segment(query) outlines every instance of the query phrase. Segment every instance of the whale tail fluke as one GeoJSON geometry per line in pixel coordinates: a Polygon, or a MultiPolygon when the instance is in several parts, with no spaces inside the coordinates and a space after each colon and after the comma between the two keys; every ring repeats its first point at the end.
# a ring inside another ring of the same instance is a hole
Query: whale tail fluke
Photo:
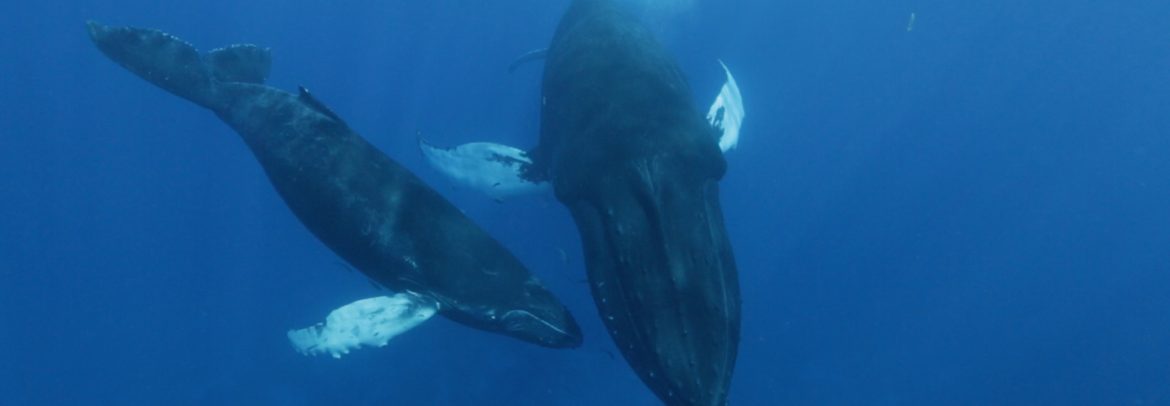
{"type": "Polygon", "coordinates": [[[90,20],[87,25],[92,42],[109,58],[140,77],[176,95],[213,110],[219,107],[215,84],[223,82],[263,83],[268,74],[271,60],[269,50],[252,45],[235,45],[215,50],[205,55],[200,53],[193,45],[174,36],[158,30],[129,27],[109,27],[90,20]]]}
{"type": "Polygon", "coordinates": [[[271,65],[271,55],[269,49],[250,44],[236,44],[209,52],[206,59],[214,79],[220,82],[237,82],[263,84],[267,78],[271,65]]]}

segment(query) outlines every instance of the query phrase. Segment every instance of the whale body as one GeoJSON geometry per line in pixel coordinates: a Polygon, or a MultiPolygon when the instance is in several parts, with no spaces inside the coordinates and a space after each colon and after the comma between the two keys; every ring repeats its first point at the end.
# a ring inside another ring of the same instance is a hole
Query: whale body
{"type": "MultiPolygon", "coordinates": [[[[582,341],[580,329],[567,309],[506,249],[427,185],[353,131],[340,117],[302,88],[295,94],[264,85],[270,64],[269,50],[250,45],[237,45],[201,54],[190,44],[158,30],[124,27],[109,27],[91,21],[87,26],[93,43],[108,57],[141,78],[212,111],[241,136],[288,207],[307,229],[330,249],[375,282],[400,293],[395,299],[405,299],[425,307],[416,308],[385,300],[364,303],[366,308],[408,308],[411,314],[427,315],[427,308],[466,326],[502,334],[547,347],[577,347],[582,341]]],[[[372,325],[379,320],[364,320],[372,325]]]]}
{"type": "Polygon", "coordinates": [[[736,266],[720,207],[718,183],[726,169],[717,130],[694,105],[689,85],[672,57],[634,17],[609,0],[575,0],[562,18],[547,52],[542,87],[540,142],[529,154],[532,160],[529,177],[551,181],[557,199],[569,209],[581,235],[592,294],[604,324],[629,365],[664,403],[672,405],[725,405],[740,341],[741,303],[736,266]]]}

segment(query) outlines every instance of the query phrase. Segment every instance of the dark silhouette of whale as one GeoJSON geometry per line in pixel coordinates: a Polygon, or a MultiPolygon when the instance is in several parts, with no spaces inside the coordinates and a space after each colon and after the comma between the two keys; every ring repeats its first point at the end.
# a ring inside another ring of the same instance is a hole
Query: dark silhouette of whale
{"type": "Polygon", "coordinates": [[[532,162],[525,175],[534,182],[550,181],[557,197],[572,213],[583,243],[590,286],[604,324],[628,363],[663,402],[672,405],[725,405],[740,339],[740,294],[735,263],[720,208],[718,183],[726,169],[717,131],[693,105],[690,88],[672,57],[635,18],[608,0],[574,0],[560,22],[546,56],[542,88],[541,134],[538,146],[527,153],[532,162]]]}
{"type": "Polygon", "coordinates": [[[263,85],[270,65],[269,50],[250,45],[237,45],[201,54],[192,45],[161,31],[135,28],[113,28],[90,22],[87,27],[94,43],[109,58],[144,79],[172,93],[211,110],[241,136],[263,168],[273,186],[299,220],[323,243],[374,281],[395,291],[409,292],[435,305],[441,314],[459,323],[550,347],[577,347],[583,341],[578,325],[563,305],[508,251],[432,189],[350,129],[342,119],[302,88],[294,94],[263,85]]]}
{"type": "Polygon", "coordinates": [[[693,106],[688,85],[671,57],[636,20],[606,0],[574,0],[561,22],[549,48],[524,54],[508,70],[531,61],[544,59],[541,135],[537,147],[529,150],[488,142],[476,142],[445,148],[420,140],[419,147],[433,167],[456,182],[498,199],[551,189],[572,214],[584,244],[590,285],[605,325],[630,365],[661,400],[672,405],[724,405],[735,363],[740,329],[740,302],[736,267],[724,227],[718,196],[718,182],[727,166],[720,152],[735,148],[744,113],[738,86],[724,64],[727,80],[704,119],[693,106]]]}

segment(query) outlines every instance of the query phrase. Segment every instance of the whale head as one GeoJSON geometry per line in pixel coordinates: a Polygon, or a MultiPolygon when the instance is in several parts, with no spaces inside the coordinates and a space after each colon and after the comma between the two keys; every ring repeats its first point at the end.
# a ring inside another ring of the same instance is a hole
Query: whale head
{"type": "Polygon", "coordinates": [[[554,348],[577,348],[583,343],[583,335],[581,329],[569,311],[545,288],[533,277],[526,282],[518,283],[524,285],[523,292],[512,292],[505,296],[495,296],[494,301],[463,301],[432,294],[439,310],[446,317],[461,323],[484,330],[498,333],[545,347],[554,348]]]}
{"type": "Polygon", "coordinates": [[[572,213],[579,229],[585,250],[591,288],[604,324],[629,363],[647,385],[669,404],[721,404],[726,398],[734,368],[740,331],[740,303],[736,266],[723,222],[718,186],[725,165],[713,142],[706,152],[671,149],[662,153],[598,168],[581,189],[588,192],[560,196],[572,213]]]}
{"type": "Polygon", "coordinates": [[[491,315],[491,324],[506,334],[539,345],[552,348],[577,348],[583,343],[583,335],[579,326],[568,310],[547,290],[536,284],[537,289],[529,289],[526,293],[526,303],[511,309],[505,309],[491,315]]]}

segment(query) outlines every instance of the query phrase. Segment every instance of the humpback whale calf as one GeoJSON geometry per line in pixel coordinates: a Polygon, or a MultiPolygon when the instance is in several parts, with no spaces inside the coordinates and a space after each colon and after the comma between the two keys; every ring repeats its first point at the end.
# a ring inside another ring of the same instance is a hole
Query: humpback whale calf
{"type": "Polygon", "coordinates": [[[357,134],[337,115],[303,88],[295,94],[264,85],[270,65],[269,50],[250,45],[236,45],[201,54],[190,44],[168,34],[151,29],[110,27],[89,21],[88,30],[92,41],[106,56],[138,76],[174,94],[211,110],[242,137],[280,196],[305,227],[335,253],[377,283],[400,293],[394,297],[354,302],[330,314],[329,324],[289,333],[289,338],[301,351],[343,353],[362,344],[375,345],[437,313],[470,327],[506,335],[546,347],[578,347],[582,340],[578,325],[563,305],[513,255],[430,187],[357,134]]]}
{"type": "Polygon", "coordinates": [[[738,87],[724,64],[727,81],[705,117],[695,108],[688,84],[671,56],[636,19],[609,0],[574,0],[560,23],[545,54],[539,143],[531,151],[480,142],[452,148],[441,148],[420,142],[420,147],[436,169],[458,181],[498,197],[538,190],[550,183],[557,199],[569,209],[582,238],[590,287],[603,322],[627,362],[663,402],[672,405],[725,405],[740,339],[740,295],[736,267],[720,207],[718,183],[727,168],[722,152],[735,147],[744,113],[738,87]],[[473,177],[467,168],[479,169],[473,177]]]}

